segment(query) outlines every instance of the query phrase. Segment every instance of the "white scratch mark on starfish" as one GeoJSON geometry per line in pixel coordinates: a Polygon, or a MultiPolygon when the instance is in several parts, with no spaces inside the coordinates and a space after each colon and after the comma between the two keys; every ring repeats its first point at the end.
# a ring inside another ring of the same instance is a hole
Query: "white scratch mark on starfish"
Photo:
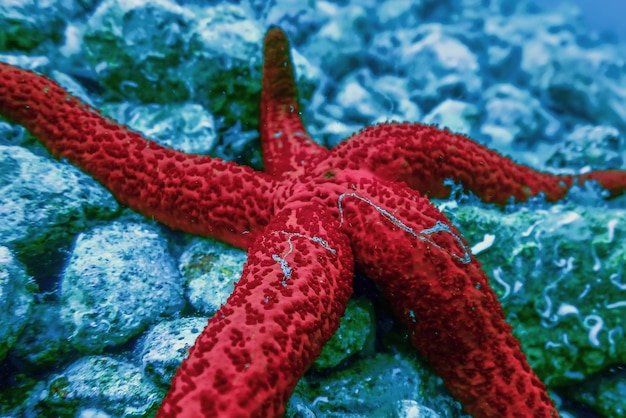
{"type": "Polygon", "coordinates": [[[336,254],[336,250],[330,246],[328,242],[322,238],[317,236],[310,237],[296,232],[289,232],[281,230],[282,231],[272,231],[271,234],[280,234],[288,236],[287,242],[289,246],[289,250],[285,251],[282,257],[276,254],[272,254],[272,259],[279,264],[285,278],[282,282],[283,287],[287,285],[286,281],[291,278],[291,274],[293,269],[288,263],[286,259],[293,251],[292,237],[304,238],[321,246],[333,254],[336,254]]]}
{"type": "Polygon", "coordinates": [[[290,279],[291,277],[292,268],[289,265],[287,261],[283,258],[282,258],[275,254],[272,254],[272,259],[277,262],[280,266],[282,271],[285,278],[282,282],[282,286],[286,286],[286,280],[290,279]]]}
{"type": "Polygon", "coordinates": [[[370,200],[355,193],[342,193],[338,199],[338,207],[340,215],[340,227],[343,223],[344,219],[342,201],[346,197],[354,197],[370,205],[384,217],[403,230],[414,236],[414,237],[446,252],[458,260],[465,264],[469,264],[471,261],[470,251],[459,236],[453,233],[449,226],[437,220],[434,226],[417,232],[405,224],[399,219],[383,208],[378,206],[370,200]],[[462,257],[444,248],[430,239],[429,236],[438,232],[448,232],[459,244],[463,248],[464,252],[462,257]]]}

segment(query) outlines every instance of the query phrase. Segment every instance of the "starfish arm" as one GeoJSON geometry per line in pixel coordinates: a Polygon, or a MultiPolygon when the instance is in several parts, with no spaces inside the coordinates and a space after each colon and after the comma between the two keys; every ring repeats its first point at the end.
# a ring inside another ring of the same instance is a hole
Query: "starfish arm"
{"type": "Polygon", "coordinates": [[[289,51],[289,44],[285,33],[277,27],[272,27],[267,32],[264,43],[264,56],[263,85],[260,106],[260,133],[265,171],[271,175],[278,176],[295,171],[313,156],[325,157],[329,151],[312,140],[303,125],[300,116],[293,66],[289,51]]]}
{"type": "Polygon", "coordinates": [[[271,212],[271,194],[274,187],[274,181],[262,173],[256,173],[252,169],[206,156],[189,155],[162,147],[100,115],[99,111],[83,103],[54,82],[36,73],[0,63],[0,114],[24,126],[48,148],[54,156],[67,159],[80,167],[113,192],[120,202],[143,214],[176,229],[191,233],[211,236],[242,248],[247,248],[256,234],[268,223],[271,212]]]}
{"type": "Polygon", "coordinates": [[[526,201],[529,197],[544,193],[547,200],[556,201],[563,198],[571,186],[578,181],[596,180],[614,196],[626,191],[626,171],[614,170],[598,171],[576,176],[562,176],[539,172],[523,165],[517,164],[507,157],[502,156],[465,136],[422,124],[396,123],[387,123],[364,129],[334,149],[331,158],[348,163],[346,168],[366,168],[377,175],[390,181],[403,181],[426,196],[440,198],[448,197],[451,189],[442,183],[449,178],[460,184],[486,202],[492,202],[504,205],[513,197],[517,202],[526,201]]]}
{"type": "Polygon", "coordinates": [[[338,203],[342,224],[351,239],[357,268],[377,283],[409,330],[413,343],[443,379],[451,392],[463,405],[466,411],[475,417],[554,417],[558,415],[543,385],[531,369],[517,339],[511,333],[511,327],[506,323],[501,306],[478,262],[471,256],[466,243],[443,215],[415,192],[404,186],[374,182],[367,184],[362,182],[358,188],[340,196],[338,203]]]}
{"type": "Polygon", "coordinates": [[[347,237],[338,231],[337,220],[319,205],[305,204],[295,208],[282,210],[250,248],[242,277],[227,302],[211,319],[173,379],[173,384],[156,417],[273,417],[282,416],[285,404],[301,376],[321,351],[323,344],[335,333],[352,290],[353,260],[347,237]]]}
{"type": "Polygon", "coordinates": [[[568,177],[572,179],[573,183],[578,182],[595,181],[603,188],[608,191],[611,197],[620,196],[626,192],[626,170],[609,169],[605,170],[601,170],[593,171],[568,177]]]}

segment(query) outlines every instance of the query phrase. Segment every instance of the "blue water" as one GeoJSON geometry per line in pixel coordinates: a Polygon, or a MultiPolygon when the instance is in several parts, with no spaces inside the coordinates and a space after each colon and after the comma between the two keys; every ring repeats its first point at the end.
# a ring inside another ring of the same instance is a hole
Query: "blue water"
{"type": "Polygon", "coordinates": [[[590,28],[601,31],[605,30],[614,32],[622,41],[626,41],[626,0],[545,0],[536,2],[547,11],[562,4],[573,4],[579,7],[585,20],[590,28]]]}

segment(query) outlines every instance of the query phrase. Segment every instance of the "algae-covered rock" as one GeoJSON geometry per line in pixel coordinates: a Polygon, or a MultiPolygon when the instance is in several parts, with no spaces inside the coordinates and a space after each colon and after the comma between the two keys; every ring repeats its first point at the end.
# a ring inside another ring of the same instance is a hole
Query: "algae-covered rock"
{"type": "Polygon", "coordinates": [[[78,360],[61,372],[53,376],[48,380],[37,405],[40,416],[49,416],[68,417],[79,416],[86,408],[97,408],[111,415],[128,418],[153,416],[163,395],[156,385],[143,375],[139,367],[129,362],[106,356],[89,356],[78,360]]]}
{"type": "Polygon", "coordinates": [[[324,369],[337,366],[346,359],[366,349],[369,343],[373,342],[373,336],[375,332],[375,319],[371,302],[367,299],[362,298],[356,299],[353,298],[349,300],[344,316],[341,318],[340,327],[332,337],[324,346],[322,352],[313,364],[312,367],[316,369],[324,369]]]}
{"type": "Polygon", "coordinates": [[[0,246],[0,325],[0,361],[4,360],[8,351],[13,345],[26,325],[28,318],[34,299],[34,291],[36,288],[31,281],[31,279],[26,273],[23,265],[18,261],[7,247],[0,246]]]}
{"type": "Polygon", "coordinates": [[[482,207],[466,206],[457,208],[452,215],[471,245],[482,242],[486,236],[493,235],[493,244],[477,255],[501,300],[515,334],[519,338],[532,367],[548,384],[559,385],[579,381],[613,364],[626,362],[626,337],[625,333],[626,283],[623,270],[626,263],[626,209],[557,205],[547,209],[531,210],[523,209],[507,213],[482,207]]]}

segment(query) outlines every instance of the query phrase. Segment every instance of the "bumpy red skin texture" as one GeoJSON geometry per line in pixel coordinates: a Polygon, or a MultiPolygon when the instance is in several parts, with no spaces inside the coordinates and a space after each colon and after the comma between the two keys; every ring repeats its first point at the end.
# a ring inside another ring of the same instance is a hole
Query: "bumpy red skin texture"
{"type": "Polygon", "coordinates": [[[462,403],[465,410],[475,417],[548,417],[558,416],[542,382],[536,377],[504,317],[500,304],[477,260],[470,255],[467,244],[441,213],[429,204],[428,200],[397,184],[381,180],[343,199],[343,222],[350,225],[350,236],[357,268],[378,284],[398,316],[408,327],[412,342],[441,377],[452,394],[462,403]]]}
{"type": "Polygon", "coordinates": [[[460,184],[486,202],[491,202],[503,205],[512,201],[523,202],[543,192],[546,200],[553,202],[563,199],[573,184],[594,180],[610,192],[613,197],[623,193],[626,186],[626,174],[619,170],[596,171],[580,175],[556,175],[539,172],[528,167],[517,164],[510,159],[502,156],[462,135],[439,129],[433,126],[405,123],[388,123],[366,128],[332,150],[332,156],[342,168],[365,168],[390,181],[402,181],[428,197],[444,198],[449,196],[450,188],[443,185],[443,180],[451,179],[460,184]]]}
{"type": "Polygon", "coordinates": [[[248,167],[206,156],[190,155],[163,147],[100,115],[99,111],[83,103],[52,81],[38,74],[0,63],[0,114],[23,125],[47,147],[55,157],[66,158],[90,174],[112,192],[119,201],[148,217],[153,218],[175,229],[200,235],[211,236],[241,248],[247,248],[259,233],[270,221],[273,202],[272,194],[277,185],[273,179],[248,167]]]}
{"type": "MultiPolygon", "coordinates": [[[[367,129],[330,152],[311,141],[300,120],[287,40],[282,30],[269,29],[265,43],[265,61],[260,130],[267,174],[208,157],[192,156],[165,149],[103,117],[44,77],[0,63],[0,113],[25,126],[56,155],[70,159],[109,188],[123,203],[174,228],[220,239],[249,250],[248,263],[230,299],[212,318],[173,379],[172,386],[159,411],[158,417],[263,417],[280,416],[293,387],[335,331],[351,291],[351,279],[354,266],[376,281],[410,330],[414,345],[424,354],[468,412],[477,417],[527,416],[553,417],[558,415],[542,384],[532,372],[477,261],[469,255],[466,243],[444,217],[408,185],[440,198],[448,192],[440,183],[446,178],[455,179],[486,200],[504,204],[512,196],[519,201],[542,191],[551,199],[558,199],[575,179],[542,174],[515,164],[464,137],[417,124],[386,124],[367,129]]],[[[615,194],[626,187],[625,172],[593,172],[586,176],[610,187],[615,194]]]]}
{"type": "Polygon", "coordinates": [[[302,173],[305,165],[311,166],[316,161],[321,161],[329,155],[329,150],[317,144],[313,141],[304,127],[301,120],[294,77],[293,63],[290,57],[288,42],[284,42],[284,34],[277,30],[270,29],[266,36],[264,46],[264,54],[263,85],[260,106],[260,119],[259,130],[263,154],[264,168],[267,173],[277,177],[292,177],[297,173],[302,173]]]}
{"type": "Polygon", "coordinates": [[[336,331],[350,295],[354,264],[348,238],[344,233],[336,230],[336,220],[324,208],[314,204],[300,205],[296,204],[281,211],[272,221],[263,235],[251,247],[242,277],[225,305],[211,318],[207,327],[197,340],[187,359],[182,365],[159,412],[158,417],[267,417],[282,416],[285,405],[300,377],[319,354],[324,344],[336,331]]]}

